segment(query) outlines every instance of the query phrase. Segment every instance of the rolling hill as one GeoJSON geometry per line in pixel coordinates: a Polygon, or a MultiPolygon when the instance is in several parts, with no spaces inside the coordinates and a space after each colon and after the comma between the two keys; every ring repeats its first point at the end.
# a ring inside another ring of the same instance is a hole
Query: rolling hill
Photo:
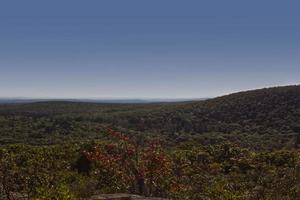
{"type": "Polygon", "coordinates": [[[300,118],[300,85],[260,89],[236,93],[207,100],[194,102],[137,104],[125,104],[72,102],[54,101],[33,103],[0,105],[0,143],[20,142],[31,143],[56,143],[66,138],[74,140],[83,138],[87,139],[100,138],[104,137],[99,127],[107,126],[141,136],[154,136],[162,138],[169,145],[181,143],[191,143],[212,144],[220,142],[229,141],[256,148],[293,148],[298,146],[298,141],[300,118]]]}

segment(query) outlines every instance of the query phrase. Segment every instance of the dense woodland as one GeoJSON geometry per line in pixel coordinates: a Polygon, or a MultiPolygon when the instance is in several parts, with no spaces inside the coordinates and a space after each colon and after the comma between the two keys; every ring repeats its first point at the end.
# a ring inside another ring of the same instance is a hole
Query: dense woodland
{"type": "Polygon", "coordinates": [[[129,134],[137,134],[146,137],[155,135],[167,141],[170,145],[188,141],[204,144],[213,144],[225,141],[231,141],[246,147],[264,149],[292,148],[297,144],[300,122],[300,86],[288,86],[250,91],[237,93],[208,100],[196,102],[139,104],[105,104],[61,102],[46,102],[27,104],[8,104],[0,105],[0,144],[22,143],[33,144],[54,144],[62,142],[62,138],[71,140],[94,139],[102,139],[103,135],[98,131],[106,127],[113,128],[129,134]]]}
{"type": "Polygon", "coordinates": [[[24,104],[0,104],[0,184],[1,198],[11,200],[23,195],[30,199],[75,199],[86,198],[97,193],[113,193],[122,192],[178,199],[300,199],[300,106],[300,86],[287,86],[242,92],[207,100],[191,102],[139,104],[105,104],[56,101],[24,104]]]}

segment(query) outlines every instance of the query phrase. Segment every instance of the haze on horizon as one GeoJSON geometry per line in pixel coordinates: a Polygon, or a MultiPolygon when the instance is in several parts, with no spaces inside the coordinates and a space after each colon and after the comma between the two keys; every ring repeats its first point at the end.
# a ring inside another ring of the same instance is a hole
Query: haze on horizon
{"type": "Polygon", "coordinates": [[[103,1],[54,0],[50,1],[26,0],[28,1],[8,1],[0,3],[0,97],[61,98],[191,98],[212,97],[239,91],[267,87],[300,83],[300,24],[299,1],[260,1],[256,0],[250,1],[180,1],[172,0],[160,1],[156,0],[148,1],[129,0],[103,1]]]}

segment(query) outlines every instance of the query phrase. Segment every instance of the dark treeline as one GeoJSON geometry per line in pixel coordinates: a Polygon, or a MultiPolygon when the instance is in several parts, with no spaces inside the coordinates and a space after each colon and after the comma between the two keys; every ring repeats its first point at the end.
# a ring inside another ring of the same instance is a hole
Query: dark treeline
{"type": "Polygon", "coordinates": [[[0,105],[0,143],[5,144],[18,142],[36,144],[52,144],[58,142],[63,138],[79,139],[84,138],[101,138],[101,127],[112,127],[124,131],[142,135],[157,135],[168,140],[169,144],[189,141],[204,144],[215,144],[219,142],[230,141],[247,147],[261,149],[295,148],[300,141],[299,137],[300,117],[300,85],[265,89],[237,93],[208,100],[196,102],[153,104],[108,104],[60,102],[46,102],[26,104],[0,105]]]}

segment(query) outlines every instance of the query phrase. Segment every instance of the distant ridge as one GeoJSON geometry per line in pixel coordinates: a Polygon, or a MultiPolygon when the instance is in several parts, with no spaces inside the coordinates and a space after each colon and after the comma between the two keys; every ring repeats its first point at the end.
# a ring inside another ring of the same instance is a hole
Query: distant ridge
{"type": "Polygon", "coordinates": [[[158,98],[152,99],[62,99],[55,99],[51,98],[47,99],[32,98],[0,98],[0,104],[22,104],[29,103],[50,102],[72,102],[93,103],[102,103],[123,104],[137,104],[158,103],[163,103],[180,102],[195,101],[199,101],[209,99],[207,98],[185,98],[171,99],[173,98],[166,99],[162,98],[162,99],[158,98]]]}
{"type": "Polygon", "coordinates": [[[0,137],[0,142],[7,143],[17,140],[24,142],[38,141],[41,137],[45,141],[49,141],[52,136],[57,134],[61,137],[80,137],[89,138],[98,137],[97,132],[98,128],[106,125],[119,128],[128,132],[133,131],[139,133],[146,132],[165,137],[170,142],[176,144],[181,141],[190,140],[197,143],[212,144],[222,141],[230,141],[246,146],[258,148],[277,148],[300,146],[300,85],[259,89],[235,93],[207,100],[173,101],[160,103],[161,100],[152,101],[130,100],[95,100],[49,99],[44,99],[36,103],[29,99],[21,101],[10,99],[0,105],[0,118],[5,119],[7,123],[0,129],[3,133],[7,132],[8,136],[0,137]],[[23,127],[27,132],[18,133],[18,127],[23,127]],[[9,129],[8,125],[12,123],[16,129],[9,129]],[[37,125],[37,121],[43,125],[37,125]],[[38,137],[34,136],[38,133],[38,137]]]}

